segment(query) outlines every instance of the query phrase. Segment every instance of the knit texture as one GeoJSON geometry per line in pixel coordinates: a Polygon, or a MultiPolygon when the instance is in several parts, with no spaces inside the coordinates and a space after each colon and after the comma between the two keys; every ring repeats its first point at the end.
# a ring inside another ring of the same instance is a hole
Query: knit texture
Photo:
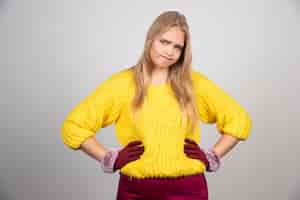
{"type": "MultiPolygon", "coordinates": [[[[121,173],[138,178],[155,177],[173,177],[203,173],[206,169],[205,165],[200,160],[188,158],[184,153],[184,139],[188,138],[200,144],[201,140],[200,133],[200,122],[193,132],[189,132],[189,127],[186,122],[182,117],[181,112],[170,85],[169,84],[153,85],[149,85],[143,106],[135,119],[131,110],[131,102],[135,93],[135,86],[133,76],[133,71],[126,69],[114,73],[100,84],[94,91],[75,106],[64,120],[61,131],[62,139],[65,145],[75,150],[88,138],[96,134],[102,128],[115,123],[116,136],[120,145],[124,147],[133,140],[141,140],[144,146],[144,152],[139,159],[129,163],[122,168],[121,173]]],[[[243,107],[234,100],[231,96],[200,72],[192,70],[192,77],[198,109],[200,114],[201,122],[208,123],[216,123],[219,134],[227,134],[235,137],[241,140],[246,140],[249,136],[251,125],[250,117],[243,107]]]]}

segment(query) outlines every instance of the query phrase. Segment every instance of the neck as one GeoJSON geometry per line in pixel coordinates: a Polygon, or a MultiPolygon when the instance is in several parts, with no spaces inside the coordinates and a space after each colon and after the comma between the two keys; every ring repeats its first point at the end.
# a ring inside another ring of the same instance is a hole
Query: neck
{"type": "MultiPolygon", "coordinates": [[[[164,67],[158,68],[160,67],[155,67],[152,72],[152,79],[150,81],[150,82],[155,84],[155,83],[159,84],[166,83],[167,81],[169,70],[169,69],[164,67]]],[[[146,70],[144,70],[144,75],[146,79],[150,78],[151,77],[148,77],[146,73],[145,74],[146,70]]]]}
{"type": "Polygon", "coordinates": [[[167,82],[168,72],[168,68],[155,68],[152,73],[152,81],[150,82],[155,83],[163,83],[167,82]]]}

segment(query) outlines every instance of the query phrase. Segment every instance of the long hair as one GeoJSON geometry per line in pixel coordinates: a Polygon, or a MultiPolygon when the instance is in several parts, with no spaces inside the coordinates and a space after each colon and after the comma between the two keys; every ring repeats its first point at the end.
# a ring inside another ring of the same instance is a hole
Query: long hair
{"type": "Polygon", "coordinates": [[[154,65],[150,57],[150,49],[155,37],[159,34],[166,32],[173,27],[177,27],[184,32],[185,38],[183,50],[177,62],[168,68],[168,75],[167,79],[180,106],[183,116],[184,121],[189,122],[190,130],[192,133],[196,124],[197,125],[199,119],[199,115],[193,91],[191,75],[192,68],[191,67],[192,58],[191,49],[189,28],[185,16],[176,11],[167,11],[162,13],[154,20],[147,33],[143,52],[136,65],[130,68],[134,70],[134,79],[136,87],[136,92],[132,102],[132,106],[134,113],[142,106],[150,81],[144,74],[151,78],[154,65]]]}

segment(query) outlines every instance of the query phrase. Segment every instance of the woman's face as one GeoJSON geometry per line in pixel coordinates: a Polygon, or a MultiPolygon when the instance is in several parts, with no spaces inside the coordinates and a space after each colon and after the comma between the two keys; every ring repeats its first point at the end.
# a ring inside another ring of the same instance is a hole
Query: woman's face
{"type": "Polygon", "coordinates": [[[173,27],[166,32],[157,36],[154,40],[150,49],[150,56],[155,66],[155,67],[162,68],[167,68],[173,64],[176,63],[180,56],[183,50],[185,37],[184,32],[182,31],[177,27],[173,27]]]}

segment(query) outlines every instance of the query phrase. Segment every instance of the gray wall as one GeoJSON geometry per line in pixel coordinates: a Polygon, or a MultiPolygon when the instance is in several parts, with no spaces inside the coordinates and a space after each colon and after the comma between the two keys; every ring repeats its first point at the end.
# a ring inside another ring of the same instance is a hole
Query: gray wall
{"type": "MultiPolygon", "coordinates": [[[[299,93],[300,41],[300,0],[186,1],[112,1],[50,0],[46,1],[30,0],[0,0],[0,40],[1,92],[0,187],[0,200],[107,199],[114,199],[118,181],[118,174],[104,174],[96,161],[79,151],[73,151],[64,146],[60,137],[60,129],[63,119],[73,107],[102,81],[112,73],[134,64],[141,52],[147,29],[158,14],[169,9],[176,9],[185,14],[190,25],[192,37],[193,63],[194,68],[204,73],[239,101],[248,111],[252,117],[253,127],[249,140],[238,145],[223,159],[224,166],[216,173],[207,175],[210,199],[220,199],[225,200],[240,199],[247,200],[258,199],[265,200],[300,199],[300,162],[299,93]]],[[[118,147],[113,126],[99,130],[97,137],[107,147],[118,147]]],[[[203,145],[205,149],[214,144],[219,136],[214,125],[202,125],[203,145]]]]}

